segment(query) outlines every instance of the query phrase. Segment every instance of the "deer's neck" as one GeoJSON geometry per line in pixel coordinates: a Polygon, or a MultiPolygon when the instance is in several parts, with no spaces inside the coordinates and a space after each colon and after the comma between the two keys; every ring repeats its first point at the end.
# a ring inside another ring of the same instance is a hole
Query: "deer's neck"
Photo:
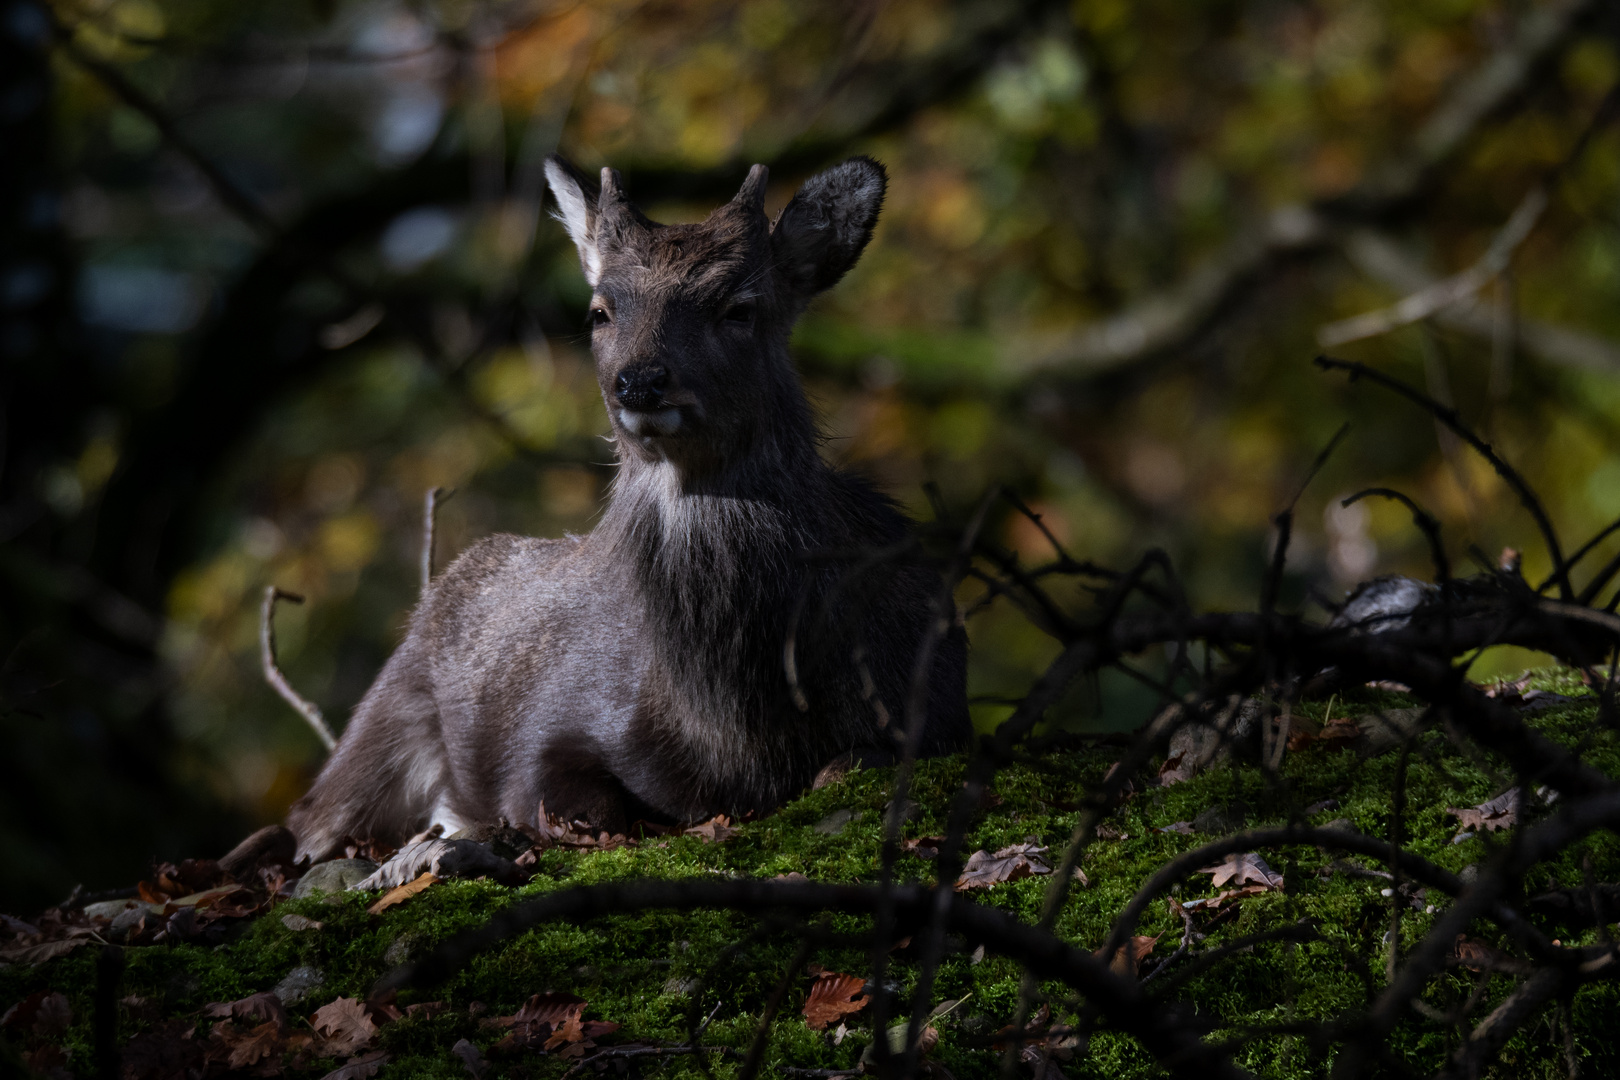
{"type": "Polygon", "coordinates": [[[790,760],[804,755],[802,725],[769,722],[794,711],[782,661],[789,629],[800,610],[815,612],[820,581],[802,555],[838,542],[844,531],[835,478],[807,439],[800,447],[752,455],[744,466],[692,483],[667,464],[624,467],[598,533],[608,546],[607,556],[631,575],[644,615],[656,673],[669,696],[669,719],[683,730],[688,748],[705,759],[711,775],[733,775],[739,791],[790,780],[790,760]],[[755,760],[738,760],[738,746],[750,746],[755,760]]]}

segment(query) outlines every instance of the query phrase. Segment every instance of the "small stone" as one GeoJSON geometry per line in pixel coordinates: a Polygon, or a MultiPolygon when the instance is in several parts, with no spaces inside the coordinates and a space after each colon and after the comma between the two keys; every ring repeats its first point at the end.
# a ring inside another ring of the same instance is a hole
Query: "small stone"
{"type": "Polygon", "coordinates": [[[131,934],[139,932],[150,913],[144,904],[137,907],[128,908],[121,912],[113,919],[106,935],[113,941],[121,941],[131,934]]]}
{"type": "Polygon", "coordinates": [[[299,880],[292,893],[292,899],[301,899],[320,892],[332,895],[340,894],[367,878],[377,870],[378,865],[368,859],[338,859],[316,864],[299,880]]]}
{"type": "Polygon", "coordinates": [[[415,942],[413,936],[409,934],[404,934],[391,943],[385,951],[382,958],[384,962],[390,966],[397,966],[407,961],[412,953],[415,942]]]}
{"type": "Polygon", "coordinates": [[[281,920],[284,926],[293,931],[299,932],[323,929],[324,923],[295,913],[290,913],[283,916],[281,920]]]}
{"type": "Polygon", "coordinates": [[[852,822],[858,820],[860,815],[848,808],[841,808],[832,812],[812,827],[815,832],[825,835],[839,835],[852,822]]]}
{"type": "Polygon", "coordinates": [[[319,969],[308,965],[299,965],[272,988],[271,992],[285,1005],[290,1006],[302,1001],[324,983],[324,977],[319,969]]]}
{"type": "Polygon", "coordinates": [[[1225,806],[1210,807],[1195,817],[1192,823],[1195,830],[1200,833],[1213,834],[1225,834],[1238,831],[1246,825],[1248,816],[1248,807],[1239,801],[1225,806]]]}
{"type": "Polygon", "coordinates": [[[661,993],[671,995],[689,997],[698,992],[702,987],[702,980],[694,976],[683,976],[675,975],[666,980],[661,989],[661,993]]]}

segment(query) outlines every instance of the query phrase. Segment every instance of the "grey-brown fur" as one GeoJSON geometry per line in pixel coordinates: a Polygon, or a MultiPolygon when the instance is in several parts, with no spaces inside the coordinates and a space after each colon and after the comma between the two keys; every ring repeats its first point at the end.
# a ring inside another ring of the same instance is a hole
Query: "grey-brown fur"
{"type": "MultiPolygon", "coordinates": [[[[907,523],[886,498],[820,459],[814,423],[786,347],[791,326],[810,298],[843,277],[870,238],[887,180],[876,162],[856,158],[810,180],[772,225],[762,212],[766,170],[756,165],[735,200],[698,225],[656,226],[625,201],[616,174],[603,169],[601,191],[555,157],[547,173],[593,289],[593,353],[621,464],[603,520],[589,535],[550,541],[497,534],[469,549],[425,592],[403,641],[361,703],[330,761],[288,818],[302,856],[325,857],[350,837],[398,842],[434,820],[450,828],[498,818],[533,823],[539,809],[617,829],[639,814],[684,821],[771,807],[806,786],[821,766],[846,752],[880,760],[894,749],[920,642],[935,610],[940,582],[928,572],[887,563],[851,581],[848,563],[806,560],[806,553],[880,548],[903,540],[907,523]],[[790,651],[798,695],[785,672],[790,651]]],[[[954,751],[968,740],[964,634],[954,627],[939,644],[929,674],[924,753],[954,751]]]]}

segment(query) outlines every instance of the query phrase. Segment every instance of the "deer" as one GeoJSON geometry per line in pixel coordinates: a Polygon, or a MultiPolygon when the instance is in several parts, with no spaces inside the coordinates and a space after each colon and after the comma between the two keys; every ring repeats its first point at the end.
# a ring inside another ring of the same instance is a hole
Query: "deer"
{"type": "Polygon", "coordinates": [[[906,749],[927,756],[962,750],[972,736],[966,694],[967,637],[939,573],[918,559],[865,558],[858,569],[835,553],[903,551],[914,528],[894,502],[857,473],[824,461],[821,436],[788,346],[791,329],[809,303],[848,273],[871,240],[888,181],[884,167],[866,156],[849,159],[807,180],[772,222],[764,209],[769,170],[755,164],[735,197],[698,224],[657,224],[628,201],[619,172],[604,167],[597,183],[556,154],[545,162],[549,186],[590,288],[590,343],[617,463],[606,504],[590,533],[546,540],[497,533],[472,545],[425,588],[398,646],[358,705],[327,763],[287,819],[301,858],[318,861],[367,838],[397,846],[427,827],[450,833],[498,821],[544,825],[543,814],[618,833],[637,820],[672,824],[769,811],[805,789],[829,763],[891,764],[906,749]]]}

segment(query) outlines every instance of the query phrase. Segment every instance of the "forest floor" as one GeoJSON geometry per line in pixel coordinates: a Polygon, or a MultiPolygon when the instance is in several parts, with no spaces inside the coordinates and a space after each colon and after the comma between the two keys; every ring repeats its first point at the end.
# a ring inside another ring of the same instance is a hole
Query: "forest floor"
{"type": "MultiPolygon", "coordinates": [[[[140,1080],[187,1076],[545,1078],[567,1075],[734,1076],[756,1035],[761,1015],[800,947],[792,927],[729,911],[654,911],[540,925],[481,954],[443,982],[376,999],[372,985],[395,966],[522,899],[582,885],[632,879],[803,875],[814,882],[874,882],[893,770],[857,771],[758,820],[593,849],[549,845],[523,858],[532,880],[513,888],[490,880],[440,880],[379,910],[380,891],[255,900],[246,891],[178,924],[167,914],[126,929],[121,969],[103,952],[109,927],[61,913],[6,925],[8,964],[0,968],[0,1073],[95,1076],[98,964],[104,1001],[116,997],[122,1075],[140,1080]],[[703,1024],[701,1061],[688,1051],[691,1031],[703,1024]]],[[[1362,1009],[1386,984],[1388,964],[1429,930],[1446,898],[1392,883],[1379,865],[1306,846],[1260,850],[1222,874],[1196,874],[1147,907],[1132,956],[1147,989],[1206,1018],[1211,1038],[1234,1040],[1236,1061],[1264,1077],[1325,1076],[1327,1052],[1302,1036],[1258,1030],[1362,1009]],[[1194,959],[1248,935],[1304,923],[1303,940],[1260,941],[1202,969],[1194,959]]],[[[1086,850],[1055,926],[1068,942],[1095,950],[1130,897],[1164,861],[1235,829],[1291,822],[1346,822],[1370,836],[1389,837],[1399,752],[1378,753],[1341,721],[1416,703],[1397,694],[1364,691],[1297,709],[1303,729],[1327,725],[1317,738],[1301,738],[1274,775],[1252,764],[1226,764],[1166,787],[1147,777],[1086,850]]],[[[985,852],[973,899],[1034,923],[1085,793],[1120,755],[1107,742],[1039,754],[1000,772],[968,835],[967,852],[985,852]]],[[[800,974],[790,979],[767,1044],[761,1076],[857,1069],[873,1028],[859,991],[868,978],[870,917],[829,914],[800,974]]],[[[1462,750],[1436,725],[1419,736],[1405,759],[1403,830],[1410,851],[1462,874],[1513,835],[1513,817],[1482,811],[1467,829],[1451,810],[1479,807],[1513,787],[1511,774],[1462,750]]],[[[932,989],[935,1076],[995,1077],[1019,1002],[1021,968],[967,940],[951,940],[932,989]]],[[[1620,1013],[1620,986],[1586,984],[1563,1011],[1554,1009],[1516,1034],[1495,1068],[1513,1078],[1566,1076],[1569,1045],[1588,1076],[1620,1076],[1614,1024],[1620,1013]]],[[[1076,1012],[1061,986],[1041,986],[1048,1004],[1027,1042],[1054,1065],[1048,1076],[1159,1076],[1155,1061],[1129,1037],[1101,1028],[1084,1039],[1061,1034],[1076,1012]]],[[[1570,675],[1546,671],[1520,691],[1532,725],[1620,776],[1620,739],[1596,719],[1595,698],[1570,675]]],[[[1489,923],[1477,923],[1425,1000],[1443,1012],[1475,993],[1474,1023],[1514,984],[1513,975],[1472,969],[1514,950],[1489,923]]],[[[1604,831],[1533,872],[1526,893],[1620,879],[1620,840],[1604,831]]],[[[937,837],[965,766],[960,756],[918,765],[907,838],[937,837]]],[[[1396,1027],[1388,1049],[1417,1073],[1440,1069],[1460,1034],[1415,1013],[1396,1027]]],[[[905,1000],[918,972],[914,948],[891,951],[887,974],[905,1000]]],[[[927,840],[897,860],[899,880],[933,882],[927,840]]],[[[172,866],[142,887],[159,905],[172,898],[172,866]]],[[[1551,920],[1544,929],[1569,943],[1597,941],[1604,930],[1571,931],[1551,920]]]]}

